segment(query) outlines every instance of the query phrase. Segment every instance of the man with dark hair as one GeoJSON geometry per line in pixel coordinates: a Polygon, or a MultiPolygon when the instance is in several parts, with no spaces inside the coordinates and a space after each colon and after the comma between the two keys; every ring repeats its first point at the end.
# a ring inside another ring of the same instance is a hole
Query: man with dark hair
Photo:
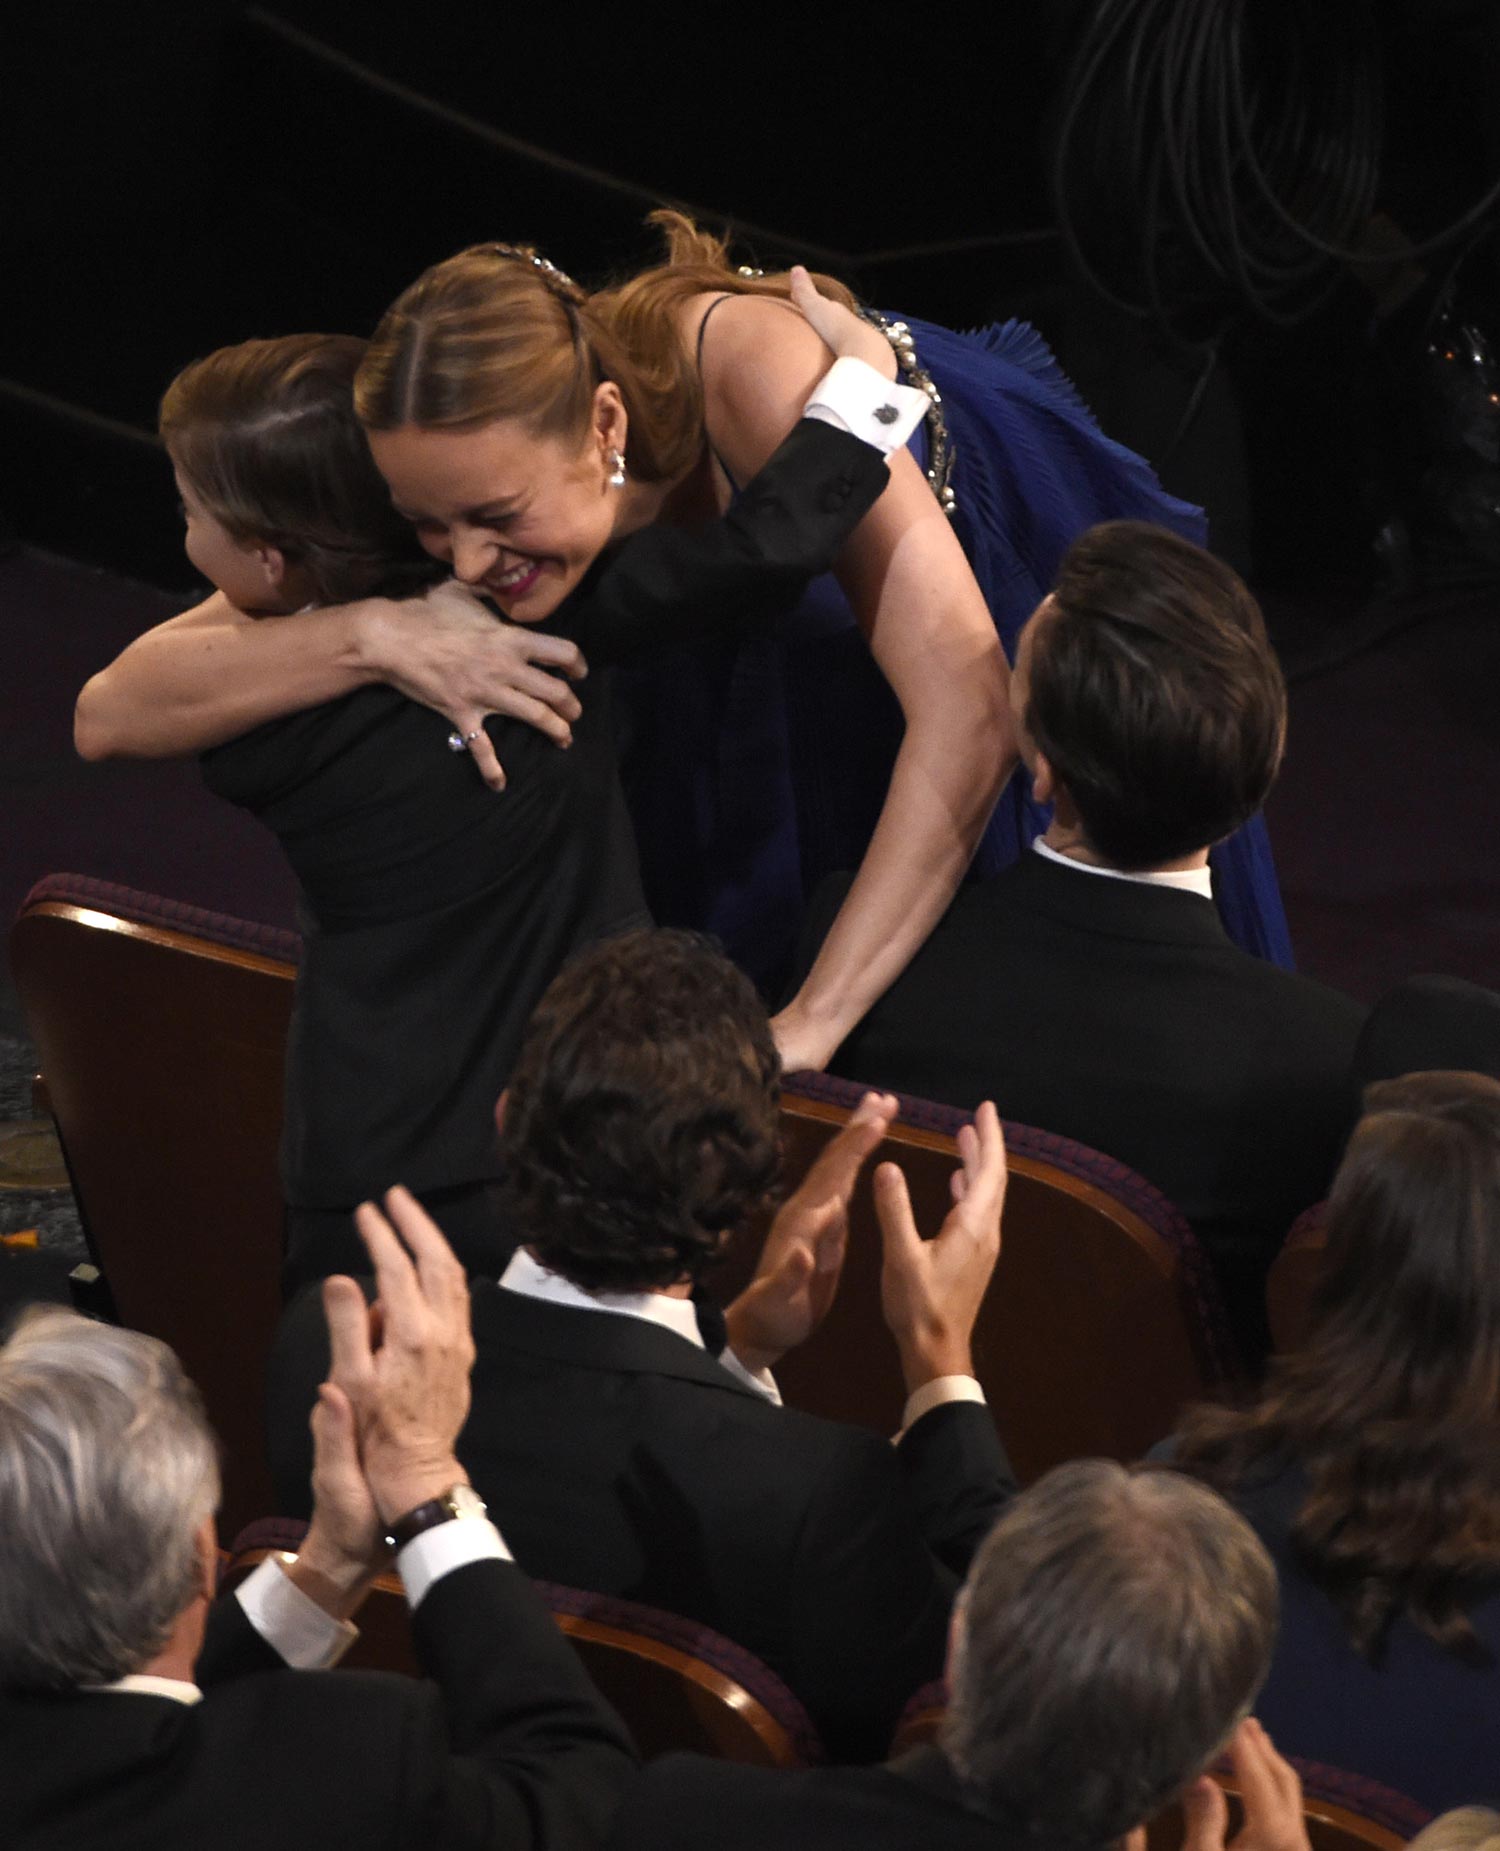
{"type": "MultiPolygon", "coordinates": [[[[505,1487],[506,1536],[526,1570],[549,1580],[642,1601],[712,1626],[768,1662],[804,1701],[832,1753],[847,1760],[878,1757],[907,1697],[941,1670],[952,1599],[974,1548],[1014,1486],[969,1354],[973,1322],[997,1257],[1006,1165],[997,1113],[986,1103],[959,1138],[962,1168],[953,1210],[930,1242],[919,1238],[899,1170],[882,1164],[874,1179],[885,1239],[886,1306],[909,1397],[900,1441],[782,1408],[770,1370],[826,1313],[840,1277],[849,1196],[896,1103],[871,1094],[772,1221],[754,1278],[717,1321],[694,1291],[727,1244],[765,1205],[778,1168],[777,1060],[764,1007],[747,979],[704,940],[679,932],[639,932],[594,946],[556,977],[531,1020],[500,1114],[510,1216],[524,1242],[499,1282],[474,1286],[475,1402],[458,1450],[476,1487],[505,1487]]],[[[299,1490],[306,1405],[322,1371],[317,1322],[305,1305],[288,1313],[273,1366],[273,1457],[284,1498],[299,1490]]]]}
{"type": "MultiPolygon", "coordinates": [[[[963,890],[923,950],[834,1058],[834,1072],[962,1107],[993,1095],[1012,1119],[1077,1139],[1137,1169],[1182,1208],[1218,1272],[1241,1343],[1253,1358],[1265,1350],[1264,1271],[1296,1215],[1324,1194],[1352,1119],[1349,1070],[1364,1011],[1352,999],[1248,955],[1230,942],[1215,909],[1207,852],[1261,806],[1278,770],[1285,727],[1284,684],[1255,600],[1233,570],[1181,537],[1140,523],[1116,522],[1087,531],[1065,556],[1056,588],[1023,628],[1010,689],[1021,751],[1037,800],[1054,806],[1050,826],[1015,867],[963,890]]],[[[819,894],[808,931],[808,960],[848,884],[843,876],[819,894]]]]}
{"type": "Polygon", "coordinates": [[[1093,1460],[1061,1465],[1016,1499],[978,1553],[959,1605],[949,1663],[950,1701],[935,1745],[915,1749],[879,1769],[772,1772],[677,1755],[656,1762],[625,1800],[607,1850],[757,1851],[768,1844],[794,1851],[877,1851],[921,1844],[928,1851],[992,1851],[996,1845],[1038,1845],[1068,1851],[1145,1850],[1145,1824],[1181,1794],[1187,1817],[1186,1851],[1223,1851],[1226,1813],[1222,1793],[1202,1772],[1227,1743],[1247,1809],[1236,1851],[1308,1851],[1298,1778],[1247,1713],[1268,1672],[1277,1624],[1275,1565],[1246,1522],[1218,1495],[1178,1474],[1093,1460]]]}
{"type": "Polygon", "coordinates": [[[298,1556],[266,1559],[232,1595],[216,1601],[218,1460],[197,1393],[165,1344],[55,1307],[29,1311],[0,1350],[0,1843],[9,1851],[301,1845],[334,1851],[420,1846],[433,1851],[590,1851],[635,1769],[625,1728],[594,1689],[466,1483],[452,1446],[468,1405],[472,1347],[465,1277],[443,1239],[408,1194],[393,1190],[387,1206],[404,1239],[368,1204],[359,1217],[379,1282],[379,1324],[350,1279],[326,1284],[334,1379],[320,1385],[314,1414],[313,1521],[298,1556]],[[412,1609],[413,1642],[430,1681],[328,1669],[357,1635],[347,1620],[389,1560],[387,1536],[412,1609]]]}

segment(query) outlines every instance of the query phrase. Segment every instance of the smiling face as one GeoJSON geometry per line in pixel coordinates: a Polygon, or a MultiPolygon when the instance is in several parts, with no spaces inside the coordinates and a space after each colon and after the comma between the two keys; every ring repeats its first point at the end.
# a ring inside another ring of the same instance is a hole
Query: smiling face
{"type": "Polygon", "coordinates": [[[622,497],[609,480],[617,438],[613,418],[595,419],[580,445],[562,437],[536,435],[517,420],[503,419],[461,431],[412,427],[368,432],[371,453],[390,488],[392,503],[412,524],[424,549],[453,566],[454,576],[492,598],[513,621],[537,622],[552,614],[615,535],[622,497]]]}

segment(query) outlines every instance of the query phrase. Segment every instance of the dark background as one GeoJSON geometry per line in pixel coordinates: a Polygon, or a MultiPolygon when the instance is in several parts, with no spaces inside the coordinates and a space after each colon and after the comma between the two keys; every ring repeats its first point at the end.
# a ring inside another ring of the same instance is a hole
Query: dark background
{"type": "MultiPolygon", "coordinates": [[[[1494,714],[1500,675],[1500,376],[1493,367],[1494,241],[1468,239],[1410,267],[1397,289],[1332,264],[1321,309],[1290,327],[1234,320],[1196,412],[1174,444],[1202,365],[1149,323],[1117,314],[1082,282],[1054,231],[1051,157],[1071,56],[1104,0],[1003,0],[945,7],[501,6],[489,0],[286,0],[272,11],[214,0],[22,0],[8,8],[0,42],[0,689],[0,914],[9,917],[38,876],[66,867],[274,924],[290,920],[291,884],[274,846],[250,819],[206,798],[191,765],[81,765],[70,749],[71,700],[85,678],[192,592],[169,473],[152,435],[157,396],[183,363],[227,341],[310,328],[364,332],[419,268],[478,238],[532,241],[585,282],[652,257],[642,217],[662,199],[734,225],[747,260],[801,258],[844,275],[876,303],[964,326],[1015,313],[1036,321],[1111,433],[1155,461],[1169,487],[1209,508],[1216,547],[1253,576],[1293,684],[1289,761],[1268,811],[1301,967],[1364,997],[1423,968],[1500,982],[1500,733],[1494,714]],[[1454,280],[1472,347],[1450,404],[1430,373],[1433,316],[1454,280]],[[1437,412],[1448,419],[1441,503],[1467,498],[1468,526],[1424,541],[1437,412]]],[[[1216,0],[1243,6],[1273,48],[1314,20],[1327,84],[1339,81],[1362,29],[1377,34],[1385,96],[1376,203],[1400,239],[1420,240],[1471,205],[1500,173],[1500,8],[1481,0],[1216,0]]],[[[1091,115],[1080,148],[1107,181],[1117,148],[1091,115]]],[[[1127,260],[1145,236],[1129,200],[1118,227],[1127,260]]],[[[1336,145],[1307,171],[1315,190],[1341,163],[1336,145]]],[[[0,978],[0,1027],[20,1019],[0,978]]]]}
{"type": "MultiPolygon", "coordinates": [[[[142,442],[165,381],[187,360],[225,341],[310,327],[363,332],[421,266],[478,237],[533,241],[582,278],[595,279],[653,254],[640,220],[655,200],[682,201],[740,229],[746,257],[822,261],[883,304],[963,325],[1017,312],[1036,319],[1111,430],[1159,463],[1170,486],[1207,504],[1221,551],[1270,580],[1369,574],[1371,539],[1392,510],[1389,355],[1377,348],[1369,289],[1346,277],[1323,312],[1295,330],[1236,327],[1190,431],[1166,455],[1199,368],[1083,287],[1052,236],[1051,129],[1092,0],[1006,0],[925,10],[907,6],[500,5],[493,0],[417,0],[401,5],[295,0],[265,10],[216,0],[37,0],[9,9],[0,74],[5,166],[5,339],[0,361],[0,507],[25,539],[173,584],[185,584],[159,468],[142,442]]],[[[1388,101],[1381,202],[1417,237],[1467,205],[1500,166],[1495,8],[1481,0],[1321,0],[1326,61],[1373,11],[1384,46],[1388,101]]],[[[1295,17],[1292,0],[1256,0],[1269,41],[1295,17]]],[[[1390,345],[1399,372],[1415,336],[1407,329],[1390,345]]]]}

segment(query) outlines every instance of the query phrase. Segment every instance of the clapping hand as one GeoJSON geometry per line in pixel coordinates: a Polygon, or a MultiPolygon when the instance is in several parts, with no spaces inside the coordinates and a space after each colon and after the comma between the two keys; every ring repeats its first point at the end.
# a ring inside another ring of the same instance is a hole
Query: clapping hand
{"type": "Polygon", "coordinates": [[[1243,1802],[1245,1815],[1242,1829],[1227,1846],[1228,1806],[1224,1790],[1208,1776],[1200,1777],[1183,1795],[1185,1826],[1183,1851],[1311,1851],[1302,1804],[1302,1783],[1295,1769],[1278,1753],[1262,1725],[1253,1716],[1241,1722],[1230,1742],[1230,1760],[1243,1802]]]}
{"type": "Polygon", "coordinates": [[[972,1373],[972,1332],[1000,1252],[1000,1219],[1007,1186],[1006,1154],[1000,1120],[993,1102],[985,1102],[957,1139],[962,1166],[951,1179],[954,1204],[935,1237],[924,1241],[916,1227],[904,1175],[894,1163],[883,1163],[874,1174],[875,1198],[883,1236],[882,1302],[885,1318],[899,1349],[908,1393],[939,1376],[972,1373]]]}
{"type": "Polygon", "coordinates": [[[740,1362],[753,1371],[771,1367],[818,1328],[834,1300],[846,1250],[848,1204],[862,1166],[881,1141],[898,1109],[894,1096],[867,1093],[848,1122],[825,1147],[772,1222],[754,1278],[725,1313],[730,1346],[740,1362]]]}
{"type": "Polygon", "coordinates": [[[353,1279],[336,1278],[325,1281],[324,1298],[331,1343],[330,1381],[351,1407],[364,1475],[384,1526],[466,1478],[453,1451],[468,1411],[474,1354],[466,1277],[445,1238],[407,1190],[398,1186],[387,1193],[384,1214],[370,1202],[356,1210],[356,1224],[373,1263],[378,1289],[377,1306],[370,1308],[353,1279]]]}
{"type": "Polygon", "coordinates": [[[342,1620],[353,1614],[385,1559],[384,1530],[360,1460],[353,1411],[344,1393],[327,1381],[320,1388],[310,1421],[314,1447],[312,1479],[313,1511],[308,1531],[294,1562],[286,1566],[290,1578],[332,1617],[342,1620]]]}

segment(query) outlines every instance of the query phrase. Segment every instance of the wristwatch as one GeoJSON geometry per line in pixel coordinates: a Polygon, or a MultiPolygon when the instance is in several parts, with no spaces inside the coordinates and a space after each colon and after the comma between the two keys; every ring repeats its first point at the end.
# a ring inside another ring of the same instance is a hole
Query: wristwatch
{"type": "Polygon", "coordinates": [[[487,1506],[469,1484],[459,1483],[452,1486],[438,1496],[419,1505],[389,1525],[384,1541],[392,1551],[398,1551],[418,1536],[447,1522],[468,1519],[481,1519],[487,1517],[487,1506]]]}

